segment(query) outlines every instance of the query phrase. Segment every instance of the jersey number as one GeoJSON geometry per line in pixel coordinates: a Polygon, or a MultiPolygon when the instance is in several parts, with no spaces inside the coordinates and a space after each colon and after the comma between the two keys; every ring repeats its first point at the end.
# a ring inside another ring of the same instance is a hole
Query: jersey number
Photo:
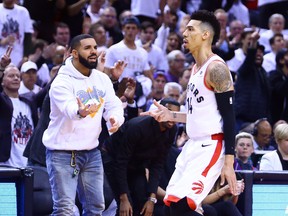
{"type": "Polygon", "coordinates": [[[193,107],[192,106],[192,98],[191,97],[187,97],[187,110],[189,114],[192,114],[193,107]]]}

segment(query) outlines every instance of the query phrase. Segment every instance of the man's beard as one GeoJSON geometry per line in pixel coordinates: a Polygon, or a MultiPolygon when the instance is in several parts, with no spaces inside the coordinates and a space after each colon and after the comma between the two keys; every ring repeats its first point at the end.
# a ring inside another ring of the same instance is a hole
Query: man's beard
{"type": "MultiPolygon", "coordinates": [[[[95,62],[90,62],[83,57],[82,57],[80,53],[79,54],[79,61],[81,64],[89,69],[96,69],[96,68],[98,64],[98,60],[97,58],[95,62]]],[[[96,55],[92,55],[87,58],[95,56],[97,57],[96,55]]]]}

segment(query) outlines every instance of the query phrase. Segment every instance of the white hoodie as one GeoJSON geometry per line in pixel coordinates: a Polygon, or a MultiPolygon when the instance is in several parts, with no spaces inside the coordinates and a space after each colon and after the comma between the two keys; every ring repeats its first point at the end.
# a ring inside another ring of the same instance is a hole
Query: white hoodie
{"type": "Polygon", "coordinates": [[[101,131],[101,121],[102,115],[107,122],[111,116],[114,116],[118,121],[120,125],[124,122],[124,114],[121,101],[115,94],[111,81],[107,75],[95,69],[93,69],[89,77],[87,77],[80,73],[72,64],[72,56],[66,60],[64,65],[60,67],[58,74],[52,84],[49,92],[51,109],[49,126],[44,132],[42,140],[47,149],[54,150],[89,150],[97,147],[99,143],[98,138],[101,131]],[[77,98],[78,96],[84,105],[95,103],[99,105],[98,111],[89,115],[84,118],[79,118],[77,114],[78,109],[77,98]]]}

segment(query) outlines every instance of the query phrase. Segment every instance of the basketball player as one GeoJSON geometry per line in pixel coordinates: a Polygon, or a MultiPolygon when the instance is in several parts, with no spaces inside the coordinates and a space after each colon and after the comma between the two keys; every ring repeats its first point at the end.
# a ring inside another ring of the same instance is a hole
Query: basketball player
{"type": "Polygon", "coordinates": [[[206,11],[196,11],[191,15],[191,19],[187,25],[183,36],[184,48],[189,50],[193,56],[196,62],[192,69],[192,73],[188,84],[186,104],[187,104],[187,112],[185,113],[170,111],[156,102],[154,102],[158,109],[141,114],[144,115],[151,115],[158,121],[170,121],[183,122],[187,124],[186,130],[189,138],[177,160],[176,168],[167,187],[164,202],[169,208],[170,215],[200,215],[201,203],[213,186],[221,173],[221,184],[223,185],[226,179],[232,194],[236,195],[236,176],[233,168],[234,154],[235,120],[233,108],[233,98],[234,92],[232,79],[228,68],[223,60],[218,56],[212,53],[211,46],[218,39],[220,31],[220,27],[218,22],[213,13],[206,11]]]}

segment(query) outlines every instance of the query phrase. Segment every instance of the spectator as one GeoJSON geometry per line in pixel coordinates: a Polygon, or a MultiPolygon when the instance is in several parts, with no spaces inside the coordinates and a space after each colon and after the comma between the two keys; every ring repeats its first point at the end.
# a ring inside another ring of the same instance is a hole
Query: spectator
{"type": "Polygon", "coordinates": [[[162,24],[159,28],[157,32],[157,36],[155,40],[155,45],[157,45],[161,49],[166,51],[166,53],[168,53],[167,50],[180,49],[180,44],[181,38],[178,34],[178,33],[173,31],[174,25],[174,18],[177,16],[175,12],[171,12],[170,10],[165,10],[167,11],[164,11],[163,19],[163,23],[162,24]],[[172,39],[172,36],[178,40],[174,42],[172,41],[170,41],[167,39],[171,36],[172,39]],[[173,48],[168,48],[168,44],[169,42],[176,45],[173,46],[175,47],[173,48]],[[176,44],[177,42],[177,46],[176,44]]]}
{"type": "Polygon", "coordinates": [[[32,102],[25,98],[19,95],[18,91],[20,87],[20,71],[16,66],[10,65],[5,68],[3,77],[1,81],[1,85],[4,91],[0,93],[0,107],[1,111],[0,116],[0,143],[1,141],[0,150],[0,165],[7,165],[15,167],[25,167],[27,164],[27,158],[23,157],[23,152],[32,134],[33,130],[37,123],[38,119],[37,114],[36,107],[33,106],[32,102]]]}
{"type": "MultiPolygon", "coordinates": [[[[91,35],[78,35],[71,40],[71,55],[60,68],[56,77],[52,84],[49,92],[51,109],[49,126],[44,132],[42,140],[47,149],[46,154],[46,162],[51,188],[53,200],[53,211],[52,215],[72,215],[75,204],[75,197],[77,192],[83,210],[83,214],[92,215],[101,215],[104,208],[103,185],[103,171],[101,155],[97,147],[99,143],[98,139],[101,131],[101,120],[103,116],[108,124],[109,131],[112,133],[116,132],[124,120],[122,104],[115,94],[110,79],[102,72],[95,69],[97,65],[97,46],[95,41],[91,35]],[[88,185],[92,187],[85,187],[88,185]]],[[[122,62],[123,67],[126,65],[122,62]]]]}
{"type": "Polygon", "coordinates": [[[229,60],[234,57],[234,47],[231,46],[233,45],[229,43],[227,32],[228,14],[225,10],[221,9],[217,9],[214,13],[216,17],[220,24],[221,29],[220,32],[220,36],[218,40],[214,46],[213,47],[213,52],[218,55],[226,61],[229,60]]]}
{"type": "Polygon", "coordinates": [[[163,50],[165,50],[165,54],[168,55],[171,51],[176,50],[181,50],[181,46],[182,38],[181,36],[174,32],[170,32],[168,35],[167,40],[167,44],[166,49],[163,50]]]}
{"type": "Polygon", "coordinates": [[[235,49],[237,49],[241,47],[241,36],[244,31],[244,27],[243,23],[239,20],[236,19],[236,20],[231,21],[229,25],[229,30],[228,39],[231,46],[235,49]]]}
{"type": "Polygon", "coordinates": [[[87,6],[86,12],[89,16],[91,20],[91,24],[93,24],[99,21],[100,19],[101,14],[103,11],[103,6],[105,2],[105,0],[91,0],[89,3],[88,8],[87,6]]]}
{"type": "Polygon", "coordinates": [[[115,44],[120,42],[123,38],[123,35],[117,21],[117,13],[114,7],[110,6],[104,9],[101,15],[100,22],[104,27],[108,35],[107,34],[107,39],[110,40],[111,40],[111,44],[115,44]]]}
{"type": "Polygon", "coordinates": [[[272,127],[267,118],[260,118],[262,119],[258,119],[254,124],[254,127],[252,135],[253,135],[254,139],[254,150],[274,150],[275,148],[271,145],[272,131],[272,127]]]}
{"type": "Polygon", "coordinates": [[[181,0],[167,0],[167,3],[164,8],[164,11],[169,11],[177,14],[178,20],[177,18],[176,32],[179,32],[180,24],[180,23],[184,16],[185,18],[186,13],[182,11],[180,7],[181,5],[181,0]]]}
{"type": "Polygon", "coordinates": [[[170,52],[169,52],[167,56],[168,63],[169,65],[169,69],[166,74],[167,80],[169,82],[174,82],[178,83],[180,78],[181,74],[185,67],[185,63],[186,59],[184,54],[182,51],[178,50],[174,50],[170,52]]]}
{"type": "Polygon", "coordinates": [[[60,22],[55,25],[55,26],[53,34],[54,41],[57,45],[68,46],[70,41],[71,34],[70,33],[70,28],[67,24],[63,22],[60,22]]]}
{"type": "MultiPolygon", "coordinates": [[[[273,14],[278,13],[279,13],[283,15],[285,19],[288,19],[287,12],[286,8],[288,8],[288,1],[286,0],[259,0],[255,2],[258,2],[258,17],[259,27],[265,29],[270,28],[268,21],[273,14]]],[[[286,29],[288,28],[288,24],[286,22],[286,29]]]]}
{"type": "Polygon", "coordinates": [[[140,46],[144,48],[148,53],[148,60],[151,67],[153,67],[154,71],[152,72],[159,70],[164,70],[166,73],[168,70],[168,63],[166,58],[164,55],[163,51],[157,46],[154,43],[156,33],[155,32],[155,28],[153,24],[147,21],[145,21],[141,23],[141,29],[139,37],[139,38],[140,39],[135,42],[137,46],[140,46]]]}
{"type": "Polygon", "coordinates": [[[259,36],[258,32],[254,31],[251,35],[251,43],[247,52],[245,60],[239,69],[235,85],[235,101],[234,108],[235,106],[236,126],[238,132],[244,123],[251,123],[255,121],[260,118],[270,118],[270,90],[269,81],[266,72],[262,66],[264,50],[263,46],[257,43],[259,36]]]}
{"type": "Polygon", "coordinates": [[[274,134],[276,142],[278,146],[277,150],[264,154],[261,159],[260,166],[260,170],[267,171],[279,171],[288,170],[288,124],[284,123],[283,124],[279,124],[275,129],[275,134],[274,134]]]}
{"type": "Polygon", "coordinates": [[[14,51],[11,54],[11,60],[14,65],[20,66],[25,56],[27,58],[30,53],[30,48],[32,44],[32,38],[33,28],[31,19],[28,10],[22,6],[16,5],[15,1],[7,0],[3,0],[3,3],[0,3],[0,27],[1,31],[0,38],[0,55],[4,54],[8,46],[13,46],[14,51]]]}
{"type": "Polygon", "coordinates": [[[109,42],[108,40],[107,42],[106,31],[104,27],[101,23],[93,23],[90,28],[88,33],[93,36],[97,44],[97,49],[99,52],[102,51],[106,51],[110,45],[108,44],[109,42]]]}
{"type": "Polygon", "coordinates": [[[179,101],[180,105],[184,105],[186,104],[187,88],[192,71],[192,66],[188,66],[190,67],[186,67],[179,78],[179,84],[181,85],[182,89],[182,93],[179,98],[178,103],[179,101]]]}
{"type": "Polygon", "coordinates": [[[156,71],[154,74],[153,80],[152,91],[147,101],[146,106],[146,110],[149,110],[150,106],[153,104],[153,100],[159,101],[160,100],[164,97],[164,87],[167,82],[167,78],[165,74],[165,72],[161,71],[156,71]]]}
{"type": "Polygon", "coordinates": [[[207,0],[202,0],[200,5],[199,8],[201,10],[206,10],[214,12],[216,10],[220,8],[224,8],[222,9],[227,12],[232,6],[234,2],[234,0],[225,0],[227,1],[222,0],[218,0],[212,3],[214,4],[211,4],[211,1],[207,0]],[[223,4],[225,1],[226,3],[223,6],[223,4]]]}
{"type": "Polygon", "coordinates": [[[76,0],[65,0],[65,8],[61,11],[62,13],[61,21],[65,23],[69,26],[71,38],[77,35],[82,33],[82,27],[84,19],[84,13],[86,10],[87,4],[88,4],[90,0],[80,0],[82,1],[76,0]]]}
{"type": "Polygon", "coordinates": [[[20,70],[21,72],[21,79],[20,86],[19,91],[18,89],[19,94],[24,94],[30,92],[34,92],[32,93],[37,94],[41,89],[41,87],[36,84],[37,80],[37,70],[38,70],[37,66],[34,62],[30,61],[26,61],[28,62],[23,63],[20,70]]]}
{"type": "Polygon", "coordinates": [[[127,66],[120,77],[120,81],[125,77],[131,77],[135,79],[138,83],[138,93],[136,87],[136,102],[139,108],[145,106],[146,102],[146,97],[151,93],[152,83],[153,74],[148,63],[148,53],[141,47],[137,47],[135,43],[136,36],[138,32],[140,25],[139,20],[135,17],[131,17],[125,19],[123,29],[124,35],[124,39],[118,43],[110,47],[107,51],[106,58],[105,67],[104,71],[109,75],[111,69],[118,60],[122,60],[126,62],[127,66]]]}
{"type": "MultiPolygon", "coordinates": [[[[57,13],[59,10],[63,10],[66,4],[66,0],[57,0],[53,1],[49,0],[25,0],[24,2],[23,0],[23,5],[29,12],[32,20],[34,20],[35,24],[34,24],[37,28],[38,33],[37,35],[37,39],[41,39],[47,41],[48,43],[52,43],[54,41],[53,36],[54,27],[57,20],[57,13]]],[[[35,28],[34,31],[35,33],[35,28]]]]}
{"type": "MultiPolygon", "coordinates": [[[[241,180],[237,181],[237,195],[235,195],[231,194],[231,191],[228,185],[220,186],[220,183],[218,179],[215,184],[211,191],[203,201],[203,205],[204,215],[206,215],[205,212],[208,213],[207,210],[207,205],[212,207],[216,211],[216,215],[227,216],[242,216],[242,215],[236,206],[238,199],[239,196],[244,190],[245,185],[243,180],[241,180]]],[[[210,214],[206,214],[208,215],[210,216],[210,214]]]]}
{"type": "Polygon", "coordinates": [[[229,9],[228,14],[228,18],[230,23],[234,20],[239,20],[242,24],[243,22],[244,26],[249,27],[250,25],[250,21],[248,8],[243,4],[241,0],[234,0],[232,7],[229,9]]]}
{"type": "Polygon", "coordinates": [[[164,87],[164,98],[172,98],[177,101],[178,101],[181,93],[182,93],[182,89],[181,85],[175,82],[167,82],[164,87]]]}
{"type": "Polygon", "coordinates": [[[132,14],[136,16],[139,19],[140,23],[147,21],[153,23],[155,26],[157,17],[157,12],[159,11],[163,12],[164,7],[166,2],[166,0],[151,0],[143,1],[135,0],[131,0],[131,10],[132,14]]]}
{"type": "Polygon", "coordinates": [[[241,35],[241,47],[235,50],[235,56],[231,59],[227,61],[227,64],[231,72],[235,74],[236,75],[240,67],[243,63],[246,57],[248,49],[252,41],[251,34],[252,36],[253,31],[250,29],[246,30],[243,31],[241,35]]]}
{"type": "Polygon", "coordinates": [[[285,48],[285,42],[282,34],[278,33],[277,32],[274,36],[269,39],[269,43],[271,47],[271,51],[264,55],[263,58],[263,63],[262,65],[268,74],[273,70],[276,70],[276,56],[277,52],[284,48],[285,48]]]}
{"type": "Polygon", "coordinates": [[[252,135],[248,133],[244,132],[241,132],[236,135],[235,144],[235,156],[234,169],[237,170],[257,170],[255,169],[257,168],[253,167],[253,163],[251,159],[251,156],[254,151],[253,142],[254,144],[254,139],[252,135]]]}
{"type": "Polygon", "coordinates": [[[133,15],[131,11],[132,10],[124,10],[121,14],[120,12],[119,19],[119,21],[120,23],[119,22],[121,29],[123,25],[125,19],[129,17],[132,17],[133,15]]]}
{"type": "MultiPolygon", "coordinates": [[[[105,142],[103,152],[104,168],[118,205],[118,215],[124,214],[127,215],[141,215],[139,214],[147,215],[153,213],[154,205],[157,201],[156,196],[157,189],[165,161],[170,148],[174,141],[177,130],[173,122],[164,122],[160,123],[154,120],[154,118],[147,116],[141,116],[132,119],[124,123],[122,127],[105,142]],[[148,176],[146,176],[146,168],[148,171],[148,176]]],[[[160,102],[170,110],[179,111],[179,103],[174,100],[166,99],[160,102]]]]}
{"type": "Polygon", "coordinates": [[[288,97],[288,50],[284,49],[279,51],[276,56],[276,60],[277,70],[271,71],[269,78],[270,83],[271,87],[271,109],[272,125],[276,122],[281,119],[287,121],[288,121],[288,103],[287,105],[288,97]]]}
{"type": "Polygon", "coordinates": [[[288,40],[288,36],[286,32],[286,35],[284,31],[285,21],[285,19],[283,15],[276,13],[272,15],[271,15],[269,19],[269,30],[262,32],[260,35],[259,43],[263,45],[265,47],[265,51],[267,52],[271,51],[271,47],[269,43],[269,39],[273,37],[274,34],[279,33],[283,34],[285,40],[288,40]]]}

